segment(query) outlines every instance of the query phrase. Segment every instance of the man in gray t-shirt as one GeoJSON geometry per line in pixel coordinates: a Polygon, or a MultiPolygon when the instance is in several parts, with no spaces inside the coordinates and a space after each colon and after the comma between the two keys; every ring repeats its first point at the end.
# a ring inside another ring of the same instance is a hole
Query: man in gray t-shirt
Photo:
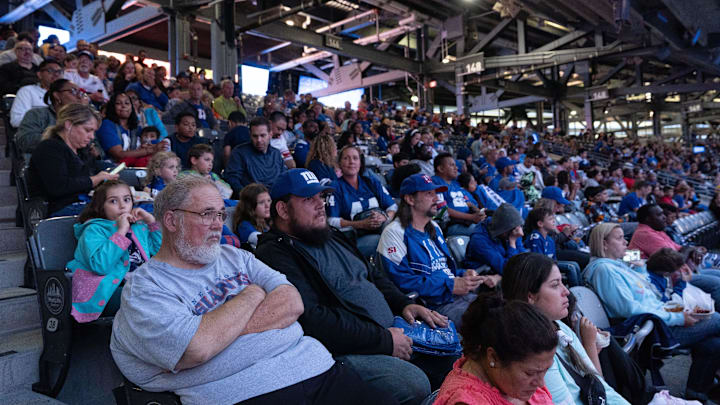
{"type": "Polygon", "coordinates": [[[240,402],[251,404],[292,403],[324,404],[329,403],[388,403],[378,392],[367,386],[353,370],[336,362],[322,344],[313,338],[305,336],[297,319],[303,312],[303,304],[297,291],[284,276],[256,259],[247,252],[219,244],[225,213],[223,200],[212,181],[196,176],[188,176],[167,186],[155,199],[155,214],[163,229],[163,243],[156,256],[138,269],[124,287],[121,307],[115,318],[110,348],[115,362],[129,380],[149,391],[172,391],[180,396],[183,404],[234,404],[240,402]]]}

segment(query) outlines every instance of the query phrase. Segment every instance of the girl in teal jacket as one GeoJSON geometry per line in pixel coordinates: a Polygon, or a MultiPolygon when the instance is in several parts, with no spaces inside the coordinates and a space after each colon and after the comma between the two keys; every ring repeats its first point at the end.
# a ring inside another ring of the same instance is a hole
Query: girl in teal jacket
{"type": "Polygon", "coordinates": [[[120,180],[112,180],[104,183],[95,190],[92,200],[80,215],[78,223],[74,225],[74,232],[78,242],[73,259],[66,266],[72,273],[72,316],[79,322],[90,322],[102,316],[112,316],[119,309],[122,287],[133,271],[156,254],[160,247],[162,239],[162,233],[153,216],[141,208],[133,208],[132,194],[128,185],[120,180]]]}

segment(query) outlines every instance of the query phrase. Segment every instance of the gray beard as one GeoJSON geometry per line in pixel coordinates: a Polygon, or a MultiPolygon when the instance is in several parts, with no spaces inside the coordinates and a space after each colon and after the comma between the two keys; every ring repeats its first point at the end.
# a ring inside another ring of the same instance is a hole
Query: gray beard
{"type": "MultiPolygon", "coordinates": [[[[206,265],[214,261],[219,257],[221,251],[220,242],[215,242],[211,244],[205,244],[198,246],[193,246],[181,235],[184,235],[184,224],[180,223],[180,235],[174,242],[174,246],[176,253],[179,257],[182,260],[189,263],[201,265],[206,265]]],[[[221,237],[221,233],[211,233],[207,238],[215,236],[221,237]]]]}

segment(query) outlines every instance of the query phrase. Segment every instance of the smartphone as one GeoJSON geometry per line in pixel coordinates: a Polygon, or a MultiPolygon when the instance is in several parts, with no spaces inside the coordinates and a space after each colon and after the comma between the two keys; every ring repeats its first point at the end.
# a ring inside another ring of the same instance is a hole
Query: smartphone
{"type": "Polygon", "coordinates": [[[630,262],[637,261],[641,259],[641,252],[638,250],[626,250],[625,255],[624,255],[622,260],[626,262],[630,262]]]}
{"type": "Polygon", "coordinates": [[[110,170],[110,174],[118,174],[118,173],[126,168],[126,165],[123,161],[121,164],[116,167],[111,171],[110,170]]]}

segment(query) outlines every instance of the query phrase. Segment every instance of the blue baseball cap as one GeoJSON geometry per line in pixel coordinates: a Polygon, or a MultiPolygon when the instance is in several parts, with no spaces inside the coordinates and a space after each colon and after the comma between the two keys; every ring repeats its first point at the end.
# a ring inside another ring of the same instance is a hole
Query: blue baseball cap
{"type": "Polygon", "coordinates": [[[334,191],[333,187],[322,185],[314,173],[305,169],[296,168],[289,170],[278,177],[270,190],[270,195],[273,200],[281,198],[290,194],[304,198],[311,197],[321,192],[330,190],[334,191]]]}
{"type": "Polygon", "coordinates": [[[546,198],[551,199],[561,204],[570,206],[571,202],[563,197],[562,191],[559,187],[555,186],[550,186],[543,189],[542,194],[542,198],[546,198]]]}
{"type": "Polygon", "coordinates": [[[514,160],[512,160],[506,157],[501,157],[496,161],[495,166],[498,171],[502,171],[506,167],[518,164],[518,162],[514,160]]]}
{"type": "Polygon", "coordinates": [[[420,191],[426,191],[431,190],[443,192],[447,191],[447,187],[439,185],[433,183],[431,178],[425,174],[417,173],[404,179],[400,187],[400,195],[402,196],[420,191]]]}

